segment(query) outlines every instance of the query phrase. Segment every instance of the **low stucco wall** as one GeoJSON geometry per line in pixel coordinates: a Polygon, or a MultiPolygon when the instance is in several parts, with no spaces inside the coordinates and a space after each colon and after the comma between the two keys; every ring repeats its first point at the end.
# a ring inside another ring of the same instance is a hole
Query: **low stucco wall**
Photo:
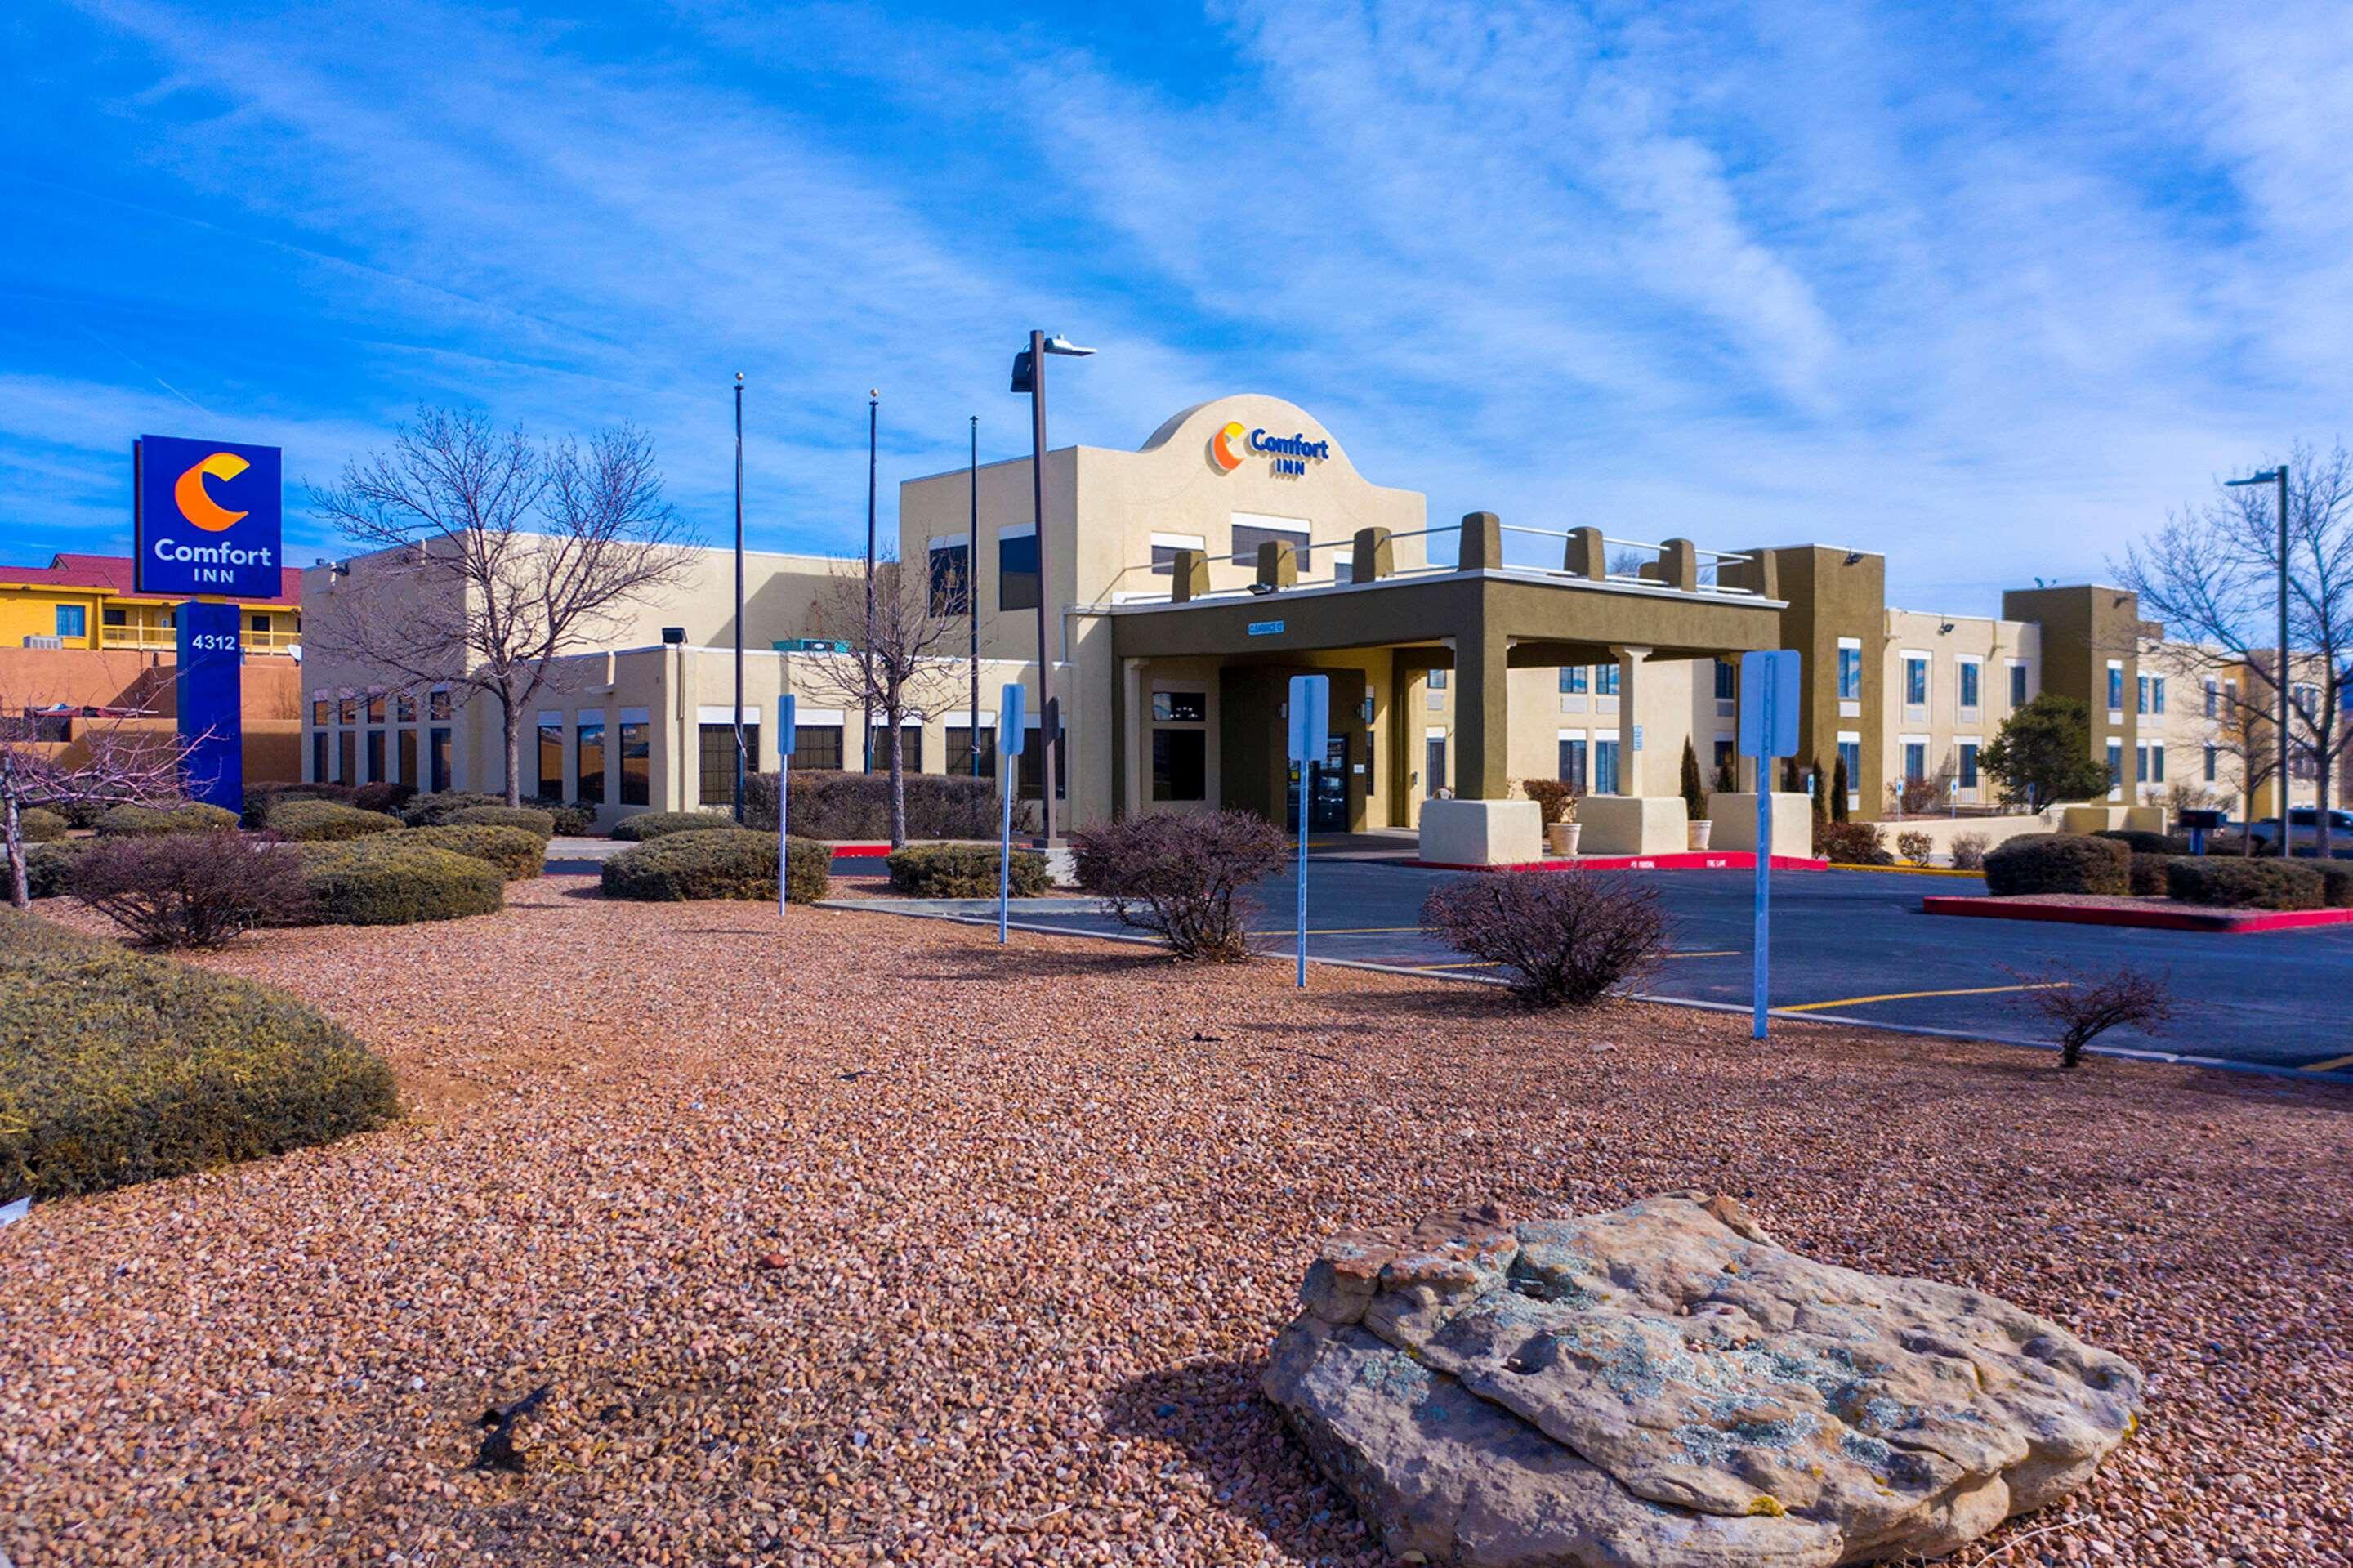
{"type": "Polygon", "coordinates": [[[1542,858],[1541,811],[1534,800],[1454,800],[1425,801],[1419,815],[1419,859],[1437,864],[1467,865],[1520,864],[1542,858]]]}
{"type": "Polygon", "coordinates": [[[1687,810],[1681,797],[1642,797],[1588,795],[1578,800],[1577,818],[1582,828],[1578,853],[1583,855],[1656,854],[1685,852],[1689,844],[1687,810]]]}
{"type": "MultiPolygon", "coordinates": [[[[1754,793],[1722,792],[1709,797],[1709,817],[1713,825],[1710,849],[1752,853],[1757,849],[1757,798],[1754,793]]],[[[1812,854],[1811,800],[1804,793],[1775,791],[1771,796],[1773,853],[1785,856],[1807,856],[1812,854]]]]}

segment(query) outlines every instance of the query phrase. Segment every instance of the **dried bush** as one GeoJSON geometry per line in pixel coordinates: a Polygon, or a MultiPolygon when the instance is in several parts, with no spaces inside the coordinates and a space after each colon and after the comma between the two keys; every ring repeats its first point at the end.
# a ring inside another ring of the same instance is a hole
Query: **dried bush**
{"type": "Polygon", "coordinates": [[[1284,866],[1290,857],[1290,840],[1274,825],[1251,812],[1227,810],[1206,814],[1152,812],[1075,832],[1070,837],[1078,885],[1103,899],[1105,909],[1125,925],[1161,936],[1176,957],[1187,961],[1231,962],[1248,959],[1247,919],[1255,907],[1248,889],[1284,866]]]}
{"type": "Polygon", "coordinates": [[[297,860],[311,901],[306,923],[360,926],[410,924],[492,913],[503,908],[503,877],[497,866],[472,857],[412,842],[404,834],[373,836],[347,842],[296,845],[280,852],[297,860]]]}
{"type": "Polygon", "coordinates": [[[489,863],[499,868],[507,882],[536,878],[543,874],[548,842],[525,829],[482,824],[452,823],[448,825],[406,830],[400,842],[448,851],[489,863]]]}
{"type": "Polygon", "coordinates": [[[2166,980],[2122,965],[2105,977],[2088,976],[2060,968],[2019,977],[2029,988],[2021,995],[2021,1004],[2060,1030],[2063,1066],[2073,1069],[2079,1064],[2084,1046],[2112,1028],[2129,1026],[2155,1034],[2172,1017],[2173,1002],[2166,980]]]}
{"type": "Polygon", "coordinates": [[[363,810],[399,815],[407,803],[417,796],[418,790],[411,782],[373,781],[356,788],[349,803],[363,810]]]}
{"type": "Polygon", "coordinates": [[[325,800],[348,805],[355,804],[359,790],[350,786],[322,782],[266,781],[246,784],[240,825],[252,832],[265,831],[269,827],[271,812],[281,803],[298,800],[325,800]]]}
{"type": "Polygon", "coordinates": [[[98,841],[73,863],[69,889],[144,945],[164,948],[217,948],[252,927],[297,922],[307,911],[308,896],[299,868],[269,844],[231,832],[121,836],[98,841]]]}
{"type": "Polygon", "coordinates": [[[1430,891],[1421,910],[1422,922],[1447,946],[1481,961],[1503,966],[1514,994],[1531,1007],[1591,1004],[1620,983],[1645,972],[1656,960],[1666,940],[1666,921],[1654,890],[1631,881],[1573,870],[1563,872],[1482,872],[1450,879],[1430,891]]]}
{"type": "Polygon", "coordinates": [[[2191,853],[2187,834],[2166,834],[2139,830],[2101,830],[2091,836],[2124,843],[2132,853],[2163,855],[2181,855],[2191,853]]]}
{"type": "Polygon", "coordinates": [[[1951,843],[1951,863],[1957,869],[1976,871],[1982,869],[1989,841],[1987,834],[1971,832],[1957,834],[1951,843]]]}
{"type": "Polygon", "coordinates": [[[1523,780],[1522,788],[1525,794],[1538,804],[1542,824],[1546,827],[1573,820],[1576,796],[1570,786],[1563,780],[1538,778],[1523,780]]]}
{"type": "MultiPolygon", "coordinates": [[[[960,842],[910,845],[891,853],[887,858],[891,885],[896,890],[916,897],[956,898],[995,897],[998,890],[1001,863],[998,845],[960,842]]],[[[1050,890],[1045,856],[1036,851],[1015,848],[1007,884],[1011,896],[1035,896],[1050,890]]]]}
{"type": "Polygon", "coordinates": [[[300,842],[340,842],[401,831],[402,821],[396,816],[322,800],[280,800],[269,812],[269,831],[283,841],[300,842]]]}
{"type": "Polygon", "coordinates": [[[1813,850],[1815,856],[1838,864],[1870,866],[1892,865],[1894,860],[1885,847],[1879,826],[1870,822],[1831,819],[1816,818],[1813,822],[1813,850]]]}
{"type": "Polygon", "coordinates": [[[732,829],[737,826],[730,816],[714,811],[647,811],[625,818],[615,826],[609,835],[613,839],[627,842],[643,842],[682,832],[732,829]]]}
{"type": "Polygon", "coordinates": [[[2168,889],[2168,866],[2171,857],[2166,854],[2136,852],[2130,854],[2128,868],[2129,891],[2133,895],[2160,897],[2167,895],[2168,889]]]}
{"type": "Polygon", "coordinates": [[[2332,861],[2315,863],[2314,868],[2323,880],[2323,897],[2325,906],[2330,907],[2353,907],[2353,865],[2332,861]]]}
{"type": "Polygon", "coordinates": [[[2272,859],[2244,859],[2184,856],[2167,861],[2166,891],[2174,899],[2200,905],[2277,910],[2308,910],[2323,907],[2327,885],[2320,872],[2312,864],[2272,859]]]}
{"type": "Polygon", "coordinates": [[[127,804],[112,806],[97,818],[95,825],[97,832],[108,836],[146,835],[234,830],[238,824],[237,815],[218,807],[198,802],[186,802],[168,807],[153,807],[127,804]]]}
{"type": "MultiPolygon", "coordinates": [[[[774,834],[729,826],[714,832],[677,833],[642,842],[607,860],[601,869],[602,892],[608,898],[656,901],[713,899],[775,901],[777,897],[777,839],[774,834]]],[[[832,854],[829,846],[796,836],[789,841],[786,898],[790,903],[809,904],[827,896],[832,854]]]]}
{"type": "Polygon", "coordinates": [[[502,796],[472,791],[447,791],[416,796],[402,808],[399,815],[409,827],[444,825],[459,811],[478,808],[503,808],[505,803],[502,796]]]}
{"type": "Polygon", "coordinates": [[[22,842],[28,844],[54,842],[64,839],[69,831],[67,819],[58,812],[40,807],[23,808],[18,814],[19,832],[22,842]]]}
{"type": "Polygon", "coordinates": [[[437,822],[422,824],[429,826],[469,825],[516,828],[534,833],[543,842],[554,837],[556,821],[551,812],[534,808],[496,806],[470,806],[448,813],[437,822]]]}
{"type": "Polygon", "coordinates": [[[593,836],[596,832],[597,807],[590,803],[570,802],[559,805],[542,801],[540,809],[546,810],[553,820],[555,836],[578,837],[593,836]]]}
{"type": "Polygon", "coordinates": [[[2127,895],[2130,891],[2130,851],[2119,842],[2087,835],[2048,833],[2021,835],[2005,842],[1986,855],[1984,865],[1989,893],[1995,895],[2049,894],[2127,895]]]}
{"type": "MultiPolygon", "coordinates": [[[[790,824],[795,836],[830,841],[888,841],[891,837],[888,775],[813,769],[791,773],[790,824]]],[[[998,837],[1002,802],[993,778],[909,773],[903,774],[907,836],[919,839],[994,841],[998,837]]],[[[745,826],[772,833],[777,828],[776,773],[760,773],[746,779],[745,826]]],[[[1036,821],[1036,802],[1015,801],[1015,832],[1033,831],[1036,821]]]]}
{"type": "Polygon", "coordinates": [[[1934,852],[1933,840],[1926,833],[1915,831],[1899,832],[1895,841],[1897,853],[1905,863],[1915,866],[1926,866],[1934,852]]]}
{"type": "Polygon", "coordinates": [[[69,892],[72,874],[80,858],[101,842],[94,839],[61,839],[29,846],[26,852],[27,896],[34,899],[61,896],[69,892]]]}
{"type": "Polygon", "coordinates": [[[396,1114],[393,1075],[380,1058],[314,1011],[280,992],[74,933],[39,917],[0,910],[0,1201],[86,1193],[321,1143],[380,1124],[396,1114]]]}

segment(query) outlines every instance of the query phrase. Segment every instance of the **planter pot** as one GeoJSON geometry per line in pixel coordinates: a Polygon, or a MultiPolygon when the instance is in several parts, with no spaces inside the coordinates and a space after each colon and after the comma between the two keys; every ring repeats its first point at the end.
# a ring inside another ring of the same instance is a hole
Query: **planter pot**
{"type": "Polygon", "coordinates": [[[1694,821],[1688,823],[1688,845],[1691,850],[1696,852],[1706,850],[1709,846],[1713,824],[1711,821],[1694,821]]]}
{"type": "Polygon", "coordinates": [[[1573,857],[1577,854],[1580,832],[1580,825],[1573,821],[1550,825],[1546,830],[1548,852],[1557,857],[1573,857]]]}

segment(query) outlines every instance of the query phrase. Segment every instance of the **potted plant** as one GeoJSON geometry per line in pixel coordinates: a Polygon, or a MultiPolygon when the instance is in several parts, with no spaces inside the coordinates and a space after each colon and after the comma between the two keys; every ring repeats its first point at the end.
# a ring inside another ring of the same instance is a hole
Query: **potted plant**
{"type": "Polygon", "coordinates": [[[1688,845],[1692,851],[1704,851],[1709,845],[1712,829],[1707,809],[1707,794],[1702,782],[1698,761],[1691,741],[1687,736],[1683,745],[1681,768],[1681,793],[1686,806],[1688,845]]]}
{"type": "Polygon", "coordinates": [[[1523,792],[1538,804],[1547,852],[1556,856],[1572,857],[1577,853],[1579,828],[1575,820],[1576,796],[1567,782],[1546,778],[1523,780],[1523,792]]]}

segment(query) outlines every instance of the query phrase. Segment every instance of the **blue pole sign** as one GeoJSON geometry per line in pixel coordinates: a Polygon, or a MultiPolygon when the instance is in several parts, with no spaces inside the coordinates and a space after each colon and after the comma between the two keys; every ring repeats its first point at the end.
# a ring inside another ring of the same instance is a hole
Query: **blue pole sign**
{"type": "Polygon", "coordinates": [[[282,545],[281,451],[276,448],[146,435],[134,443],[134,588],[142,594],[275,598],[281,592],[282,545]]]}
{"type": "MultiPolygon", "coordinates": [[[[1008,767],[1004,758],[1018,758],[1025,747],[1026,690],[1019,683],[1008,683],[1002,687],[997,726],[999,760],[998,768],[1002,803],[998,925],[999,945],[1007,942],[1008,919],[1010,838],[1013,800],[1018,789],[1018,765],[1008,767]]],[[[978,715],[974,715],[974,728],[976,733],[978,715]]]]}
{"type": "Polygon", "coordinates": [[[1304,988],[1307,937],[1307,851],[1310,818],[1310,768],[1328,758],[1330,679],[1324,675],[1296,675],[1289,683],[1288,757],[1298,771],[1298,843],[1296,878],[1296,940],[1297,986],[1304,988]]]}
{"type": "Polygon", "coordinates": [[[1772,853],[1772,765],[1777,758],[1797,755],[1800,686],[1800,656],[1793,651],[1745,652],[1739,671],[1738,754],[1755,759],[1757,809],[1753,943],[1753,1038],[1767,1038],[1767,1001],[1769,986],[1769,882],[1772,853]]]}
{"type": "Polygon", "coordinates": [[[779,914],[784,915],[787,905],[788,866],[788,821],[790,759],[797,747],[797,696],[786,693],[778,698],[776,741],[779,758],[778,798],[779,831],[779,914]]]}
{"type": "Polygon", "coordinates": [[[192,602],[179,604],[175,612],[178,644],[176,687],[177,730],[185,754],[186,787],[191,799],[239,812],[243,811],[240,611],[237,605],[192,602]]]}

